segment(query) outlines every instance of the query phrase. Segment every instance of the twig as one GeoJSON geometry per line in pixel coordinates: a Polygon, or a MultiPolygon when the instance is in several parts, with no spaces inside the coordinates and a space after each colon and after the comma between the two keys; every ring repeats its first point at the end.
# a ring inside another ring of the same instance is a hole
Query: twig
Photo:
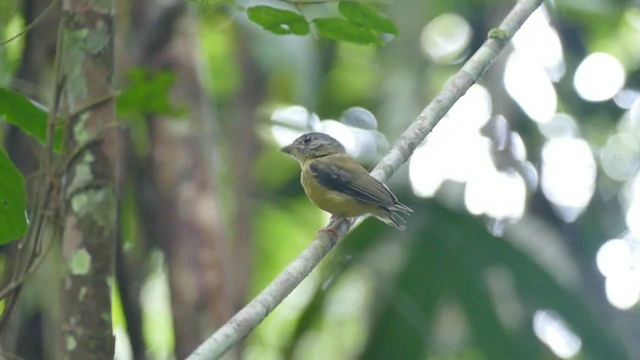
{"type": "MultiPolygon", "coordinates": [[[[502,22],[499,29],[491,30],[489,38],[465,64],[460,71],[447,81],[442,90],[420,114],[417,118],[394,144],[391,150],[381,161],[372,172],[372,176],[382,181],[387,180],[409,157],[452,106],[482,75],[499,55],[522,24],[541,4],[543,0],[520,0],[502,22]]],[[[219,358],[257,326],[318,264],[321,260],[336,244],[340,238],[322,231],[307,248],[264,290],[205,341],[186,360],[210,360],[219,358]]],[[[343,221],[337,230],[344,237],[351,225],[343,221]]]]}
{"type": "Polygon", "coordinates": [[[44,10],[41,14],[37,16],[34,20],[23,29],[16,34],[12,36],[8,39],[0,42],[0,47],[4,46],[13,41],[19,37],[27,33],[31,29],[43,20],[54,8],[59,2],[59,0],[53,0],[44,10]]]}
{"type": "MultiPolygon", "coordinates": [[[[60,77],[58,69],[60,64],[60,45],[62,41],[62,33],[59,27],[57,37],[55,61],[56,81],[53,92],[53,103],[48,112],[45,144],[42,149],[38,173],[34,190],[33,201],[32,222],[27,233],[17,246],[17,252],[14,267],[11,274],[11,280],[0,292],[0,299],[5,299],[5,308],[0,317],[0,332],[1,334],[7,325],[7,320],[11,313],[25,281],[39,266],[46,254],[41,254],[42,250],[43,233],[47,224],[45,210],[52,207],[54,221],[58,204],[52,199],[58,189],[57,177],[53,168],[54,137],[55,123],[61,101],[62,89],[65,84],[65,79],[60,77]]],[[[59,234],[55,230],[51,243],[56,242],[59,234]]],[[[51,8],[57,2],[54,0],[47,9],[51,8]]]]}

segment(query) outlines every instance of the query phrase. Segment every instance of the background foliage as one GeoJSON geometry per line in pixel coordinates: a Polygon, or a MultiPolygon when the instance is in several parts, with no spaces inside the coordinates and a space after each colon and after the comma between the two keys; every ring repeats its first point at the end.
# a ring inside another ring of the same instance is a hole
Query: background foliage
{"type": "MultiPolygon", "coordinates": [[[[640,170],[640,12],[633,1],[585,1],[550,2],[527,22],[509,50],[447,116],[389,184],[401,200],[415,210],[404,234],[367,219],[345,238],[325,262],[288,299],[249,336],[236,356],[245,359],[635,359],[640,358],[637,302],[640,297],[640,170]]],[[[232,280],[237,292],[197,293],[197,312],[215,317],[203,303],[231,303],[234,310],[262,289],[300,252],[329,217],[308,202],[298,182],[298,165],[277,150],[304,130],[326,131],[340,139],[354,157],[370,167],[511,8],[512,1],[461,1],[398,1],[387,4],[356,2],[190,2],[189,22],[198,21],[195,52],[201,63],[202,86],[208,93],[204,102],[215,111],[206,119],[213,129],[207,156],[211,155],[222,222],[216,224],[228,238],[228,248],[220,249],[219,277],[232,280]]],[[[124,256],[142,276],[136,299],[141,307],[144,351],[149,359],[180,358],[170,281],[172,251],[153,240],[158,230],[145,221],[139,194],[155,205],[157,194],[144,192],[145,184],[129,167],[130,178],[121,194],[121,227],[124,256]]],[[[150,116],[171,116],[174,125],[190,122],[192,109],[178,100],[176,88],[185,74],[138,64],[121,73],[118,114],[129,129],[132,153],[145,160],[159,150],[150,116]]],[[[27,98],[48,102],[46,82],[32,84],[16,81],[26,39],[22,36],[0,48],[0,133],[9,145],[11,123],[43,142],[47,112],[27,98]]],[[[24,180],[4,151],[0,149],[0,242],[7,243],[26,231],[24,180]]],[[[37,274],[22,298],[26,303],[15,334],[27,334],[46,344],[46,327],[37,290],[46,277],[37,274]]],[[[115,291],[113,308],[118,360],[132,358],[132,321],[126,309],[130,300],[115,291]]],[[[0,6],[0,37],[7,40],[27,22],[19,7],[32,5],[13,0],[0,6]]],[[[19,341],[4,341],[5,350],[27,358],[34,355],[19,341]]],[[[200,279],[203,273],[186,268],[190,278],[200,279]]],[[[202,329],[192,337],[202,339],[211,329],[202,329]]],[[[12,254],[4,251],[3,265],[12,254]]]]}

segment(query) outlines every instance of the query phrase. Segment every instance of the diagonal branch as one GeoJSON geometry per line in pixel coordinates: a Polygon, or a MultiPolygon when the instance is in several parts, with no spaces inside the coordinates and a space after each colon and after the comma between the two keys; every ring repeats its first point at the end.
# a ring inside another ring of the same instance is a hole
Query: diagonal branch
{"type": "MultiPolygon", "coordinates": [[[[396,142],[389,153],[385,156],[372,172],[372,176],[382,181],[387,180],[407,160],[414,150],[426,137],[457,100],[477,81],[499,55],[522,24],[541,4],[543,0],[519,0],[497,29],[490,31],[489,38],[465,64],[460,71],[447,81],[442,90],[420,114],[396,142]]],[[[252,331],[318,264],[335,245],[340,238],[326,232],[320,232],[311,244],[264,290],[205,341],[187,360],[217,359],[252,331]]],[[[337,230],[343,236],[348,232],[350,225],[343,221],[337,230]]]]}

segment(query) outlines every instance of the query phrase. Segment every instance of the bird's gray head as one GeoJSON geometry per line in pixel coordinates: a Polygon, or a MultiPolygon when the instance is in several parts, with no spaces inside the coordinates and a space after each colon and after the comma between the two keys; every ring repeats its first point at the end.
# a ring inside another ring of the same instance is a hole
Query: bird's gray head
{"type": "Polygon", "coordinates": [[[302,163],[310,159],[316,158],[328,155],[337,154],[345,154],[346,151],[343,145],[336,139],[326,134],[317,132],[313,132],[304,134],[297,138],[293,143],[282,148],[281,151],[292,156],[302,163]]]}

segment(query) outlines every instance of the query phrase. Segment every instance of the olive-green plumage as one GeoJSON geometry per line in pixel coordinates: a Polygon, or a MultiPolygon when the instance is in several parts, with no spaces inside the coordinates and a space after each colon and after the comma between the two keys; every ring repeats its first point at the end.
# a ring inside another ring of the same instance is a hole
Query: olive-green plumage
{"type": "Polygon", "coordinates": [[[404,231],[406,227],[405,221],[398,213],[410,214],[412,209],[399,202],[395,195],[382,183],[371,176],[363,166],[347,156],[344,146],[334,138],[326,134],[313,132],[300,136],[291,144],[282,148],[282,151],[294,157],[301,164],[301,183],[309,199],[320,208],[330,213],[336,217],[353,217],[370,214],[389,225],[404,231]]]}

